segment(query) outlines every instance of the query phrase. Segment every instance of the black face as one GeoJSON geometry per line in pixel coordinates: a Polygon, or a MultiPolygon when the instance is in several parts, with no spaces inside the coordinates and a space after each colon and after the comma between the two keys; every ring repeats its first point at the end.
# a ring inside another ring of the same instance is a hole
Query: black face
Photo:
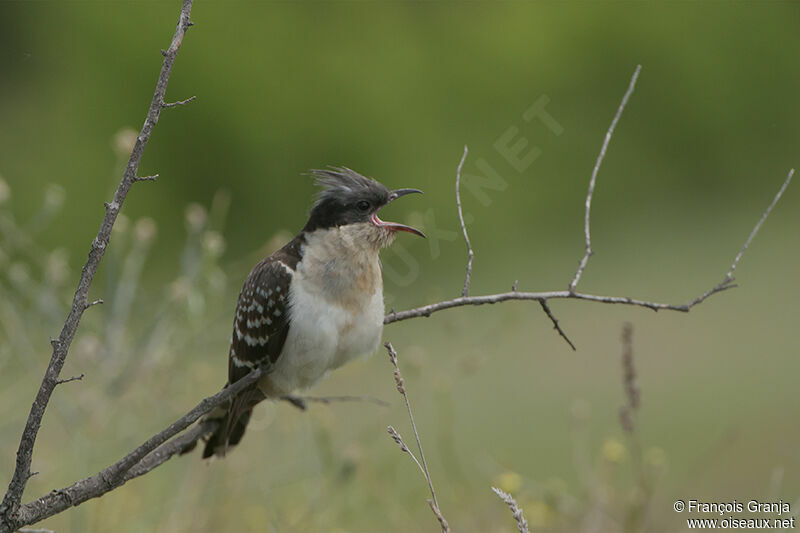
{"type": "Polygon", "coordinates": [[[313,170],[312,174],[316,177],[317,184],[322,188],[311,211],[304,231],[342,226],[355,223],[367,223],[393,230],[407,231],[421,235],[423,234],[417,230],[401,224],[384,222],[377,217],[377,211],[396,198],[412,192],[422,192],[415,189],[403,189],[392,191],[373,179],[369,179],[347,168],[333,168],[324,170],[313,170]]]}
{"type": "Polygon", "coordinates": [[[343,168],[336,168],[323,170],[312,170],[313,175],[317,178],[317,184],[323,188],[319,194],[310,214],[309,221],[306,229],[327,228],[361,222],[368,222],[371,215],[390,201],[391,191],[377,181],[365,177],[349,169],[343,168]]]}

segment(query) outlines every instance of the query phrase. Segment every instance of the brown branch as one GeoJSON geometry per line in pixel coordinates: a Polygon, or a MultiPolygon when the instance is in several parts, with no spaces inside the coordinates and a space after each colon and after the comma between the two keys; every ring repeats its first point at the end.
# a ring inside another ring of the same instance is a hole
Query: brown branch
{"type": "Polygon", "coordinates": [[[169,48],[165,53],[162,67],[144,125],[137,139],[120,183],[111,202],[107,204],[107,208],[99,230],[91,245],[87,260],[83,267],[71,308],[58,338],[52,342],[53,349],[51,358],[26,422],[17,452],[15,469],[7,491],[0,505],[0,531],[14,529],[31,522],[20,519],[20,503],[30,472],[33,449],[43,416],[56,386],[69,349],[83,314],[89,304],[88,295],[90,287],[110,239],[112,228],[127,195],[136,178],[139,164],[154,127],[158,120],[168,82],[177,53],[189,24],[192,0],[183,0],[179,21],[169,48]]]}
{"type": "Polygon", "coordinates": [[[590,221],[591,204],[596,183],[596,179],[615,128],[628,101],[634,90],[637,79],[641,70],[641,65],[637,65],[626,92],[623,97],[616,113],[606,134],[599,154],[593,169],[585,202],[584,230],[585,236],[585,253],[573,278],[569,285],[569,291],[574,292],[589,259],[594,253],[591,246],[590,221]]]}
{"type": "MultiPolygon", "coordinates": [[[[269,369],[262,367],[252,371],[243,378],[214,395],[203,400],[190,411],[118,461],[92,476],[79,481],[67,487],[59,489],[20,507],[18,514],[18,524],[31,524],[114,490],[130,480],[148,473],[174,456],[193,446],[201,439],[213,433],[217,428],[218,420],[204,420],[184,432],[190,426],[204,415],[219,406],[226,404],[236,395],[256,382],[269,369]]],[[[334,396],[332,397],[291,397],[292,399],[326,404],[351,401],[366,401],[386,406],[386,402],[371,397],[347,396],[334,396]]],[[[0,533],[7,533],[12,530],[5,529],[0,524],[0,533]]]]}
{"type": "Polygon", "coordinates": [[[465,144],[462,156],[457,168],[456,181],[456,201],[459,220],[465,242],[467,247],[468,255],[468,260],[467,264],[464,284],[462,292],[462,297],[468,297],[469,289],[471,279],[474,254],[466,227],[463,215],[460,192],[460,188],[462,168],[468,153],[468,148],[465,144]]]}
{"type": "Polygon", "coordinates": [[[8,533],[23,525],[32,524],[115,489],[131,479],[147,473],[164,462],[190,444],[211,433],[215,429],[214,422],[205,422],[198,425],[176,439],[170,440],[211,410],[230,401],[233,397],[256,382],[268,369],[259,367],[213,396],[204,399],[185,415],[181,417],[165,429],[150,438],[123,458],[92,476],[79,481],[67,487],[52,492],[20,507],[15,517],[14,524],[0,524],[0,533],[8,533]]]}

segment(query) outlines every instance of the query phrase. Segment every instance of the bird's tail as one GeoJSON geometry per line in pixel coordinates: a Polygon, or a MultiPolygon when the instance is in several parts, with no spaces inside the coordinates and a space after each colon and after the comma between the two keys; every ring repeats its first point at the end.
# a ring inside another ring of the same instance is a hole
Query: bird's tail
{"type": "Polygon", "coordinates": [[[202,458],[208,458],[214,456],[224,457],[229,448],[238,444],[243,436],[252,413],[252,406],[239,413],[238,417],[234,418],[234,414],[232,410],[227,411],[223,416],[219,418],[219,425],[215,432],[208,439],[203,450],[202,458]]]}
{"type": "MultiPolygon", "coordinates": [[[[204,459],[214,456],[223,457],[231,447],[237,445],[243,437],[254,406],[265,397],[256,387],[243,391],[233,399],[231,403],[224,405],[213,410],[200,421],[203,423],[216,422],[216,429],[206,440],[202,455],[204,459]]],[[[196,441],[185,447],[180,453],[184,454],[193,450],[196,445],[196,441]]]]}

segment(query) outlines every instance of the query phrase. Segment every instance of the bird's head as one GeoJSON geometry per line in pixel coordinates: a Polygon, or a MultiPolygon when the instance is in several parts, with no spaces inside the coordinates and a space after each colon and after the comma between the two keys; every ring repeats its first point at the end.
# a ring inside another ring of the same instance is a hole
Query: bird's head
{"type": "Polygon", "coordinates": [[[421,231],[408,225],[380,220],[378,211],[397,198],[412,193],[423,193],[417,189],[403,189],[391,190],[375,180],[363,176],[348,168],[331,168],[322,170],[311,170],[317,184],[323,189],[317,194],[316,200],[311,210],[305,230],[309,231],[358,224],[381,246],[387,246],[399,230],[426,237],[421,231]]]}

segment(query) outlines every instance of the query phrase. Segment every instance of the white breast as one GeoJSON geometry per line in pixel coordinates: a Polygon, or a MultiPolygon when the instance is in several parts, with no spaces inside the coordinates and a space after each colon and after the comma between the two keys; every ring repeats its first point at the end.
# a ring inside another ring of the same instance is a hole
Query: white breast
{"type": "Polygon", "coordinates": [[[368,355],[376,350],[381,339],[384,314],[381,274],[377,251],[356,246],[358,241],[353,233],[359,228],[345,227],[317,231],[307,237],[308,241],[303,250],[303,259],[298,265],[291,285],[289,299],[291,325],[282,351],[273,371],[260,382],[260,388],[269,396],[275,397],[310,387],[330,372],[356,357],[368,355]]]}

